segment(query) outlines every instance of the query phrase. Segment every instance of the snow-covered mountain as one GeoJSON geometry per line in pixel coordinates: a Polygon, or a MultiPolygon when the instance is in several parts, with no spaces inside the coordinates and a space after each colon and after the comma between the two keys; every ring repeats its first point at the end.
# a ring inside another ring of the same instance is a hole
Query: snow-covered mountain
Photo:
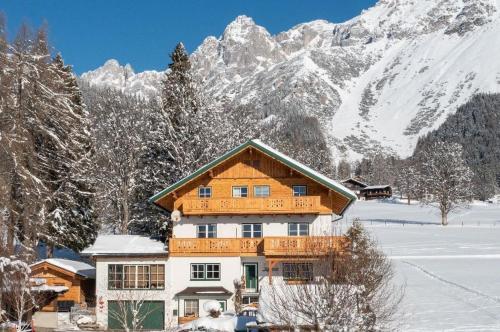
{"type": "MultiPolygon", "coordinates": [[[[477,92],[500,92],[500,0],[380,0],[376,5],[347,22],[336,24],[321,20],[301,24],[274,36],[247,16],[241,16],[228,25],[220,38],[207,37],[192,55],[193,67],[204,80],[207,89],[216,98],[227,98],[235,103],[251,103],[268,114],[280,115],[281,105],[293,105],[318,118],[336,156],[345,156],[354,159],[378,149],[406,156],[412,153],[418,137],[439,126],[447,116],[477,92]]],[[[81,76],[92,84],[115,86],[132,93],[150,94],[158,88],[161,73],[150,71],[135,75],[129,66],[122,67],[112,60],[96,70],[81,76]]]]}

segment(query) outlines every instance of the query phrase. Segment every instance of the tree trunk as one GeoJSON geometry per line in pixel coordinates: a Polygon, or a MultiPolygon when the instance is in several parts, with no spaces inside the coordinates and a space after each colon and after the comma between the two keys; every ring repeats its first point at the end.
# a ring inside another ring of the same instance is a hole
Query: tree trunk
{"type": "Polygon", "coordinates": [[[446,212],[442,212],[441,215],[441,224],[444,226],[448,225],[447,214],[446,212]]]}
{"type": "Polygon", "coordinates": [[[409,195],[407,195],[407,204],[410,205],[411,205],[411,199],[409,195]]]}
{"type": "Polygon", "coordinates": [[[54,250],[54,246],[52,245],[46,244],[46,258],[53,258],[54,250]]]}
{"type": "Polygon", "coordinates": [[[122,186],[122,217],[121,234],[128,234],[129,214],[128,193],[128,185],[125,181],[122,186]]]}

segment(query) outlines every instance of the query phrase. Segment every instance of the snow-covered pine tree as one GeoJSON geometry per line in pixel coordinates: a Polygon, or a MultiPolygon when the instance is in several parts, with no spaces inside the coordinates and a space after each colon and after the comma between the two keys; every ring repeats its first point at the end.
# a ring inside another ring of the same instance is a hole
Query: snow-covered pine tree
{"type": "Polygon", "coordinates": [[[77,249],[92,238],[89,234],[95,233],[95,229],[83,228],[76,230],[70,229],[75,223],[66,218],[58,219],[59,225],[54,223],[54,216],[73,215],[77,211],[69,207],[72,198],[72,207],[81,208],[80,193],[74,188],[76,181],[68,180],[84,167],[80,160],[86,156],[81,152],[86,150],[88,139],[84,118],[79,105],[74,104],[67,85],[63,83],[50,56],[46,29],[43,25],[34,37],[27,25],[22,25],[14,42],[9,48],[7,60],[10,68],[6,76],[9,83],[9,92],[5,97],[8,101],[2,105],[0,132],[0,140],[2,144],[2,162],[0,180],[2,186],[1,207],[7,217],[7,240],[8,252],[13,253],[14,237],[30,260],[35,254],[34,248],[41,239],[51,245],[67,246],[77,249]],[[75,196],[66,189],[71,187],[75,196]],[[65,203],[57,205],[57,201],[65,203]]]}
{"type": "Polygon", "coordinates": [[[168,235],[168,231],[165,227],[168,222],[168,215],[160,213],[159,209],[147,203],[147,199],[170,184],[193,172],[201,166],[225,152],[249,139],[256,137],[258,123],[253,109],[245,106],[235,107],[223,102],[215,102],[206,96],[198,77],[193,74],[189,57],[183,45],[179,43],[170,56],[171,62],[164,78],[161,96],[161,106],[151,101],[149,117],[151,134],[145,142],[140,164],[141,174],[137,180],[137,195],[135,200],[133,218],[133,231],[154,235],[161,234],[168,235]]]}
{"type": "Polygon", "coordinates": [[[51,160],[50,173],[53,194],[49,207],[49,230],[51,234],[57,234],[57,241],[53,245],[61,244],[75,250],[82,250],[94,241],[98,227],[93,209],[94,182],[91,176],[92,164],[91,160],[92,146],[92,141],[90,137],[88,115],[84,110],[81,94],[74,75],[70,66],[65,65],[61,55],[57,54],[49,66],[49,85],[56,94],[53,98],[56,106],[54,116],[58,117],[58,124],[63,123],[65,127],[52,128],[53,131],[58,131],[60,137],[65,138],[58,149],[50,149],[45,150],[51,160]]]}
{"type": "Polygon", "coordinates": [[[437,203],[441,213],[442,225],[448,225],[448,213],[457,208],[466,206],[471,200],[473,195],[472,188],[472,172],[465,162],[463,155],[463,149],[460,144],[447,142],[437,141],[432,144],[417,157],[421,160],[421,185],[425,193],[423,200],[425,204],[437,203]]]}

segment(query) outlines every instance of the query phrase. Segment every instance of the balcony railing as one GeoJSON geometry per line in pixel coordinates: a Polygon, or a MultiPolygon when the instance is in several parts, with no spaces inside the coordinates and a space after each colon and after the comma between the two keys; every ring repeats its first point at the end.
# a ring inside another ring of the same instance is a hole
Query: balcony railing
{"type": "Polygon", "coordinates": [[[169,254],[172,256],[255,256],[263,253],[263,248],[264,238],[171,238],[169,241],[169,254]]]}
{"type": "Polygon", "coordinates": [[[321,205],[320,196],[306,196],[292,197],[285,197],[275,198],[271,197],[259,198],[218,198],[196,199],[186,199],[182,204],[182,208],[183,214],[188,215],[213,214],[246,214],[250,213],[259,214],[278,214],[301,213],[319,213],[321,210],[321,205]]]}
{"type": "Polygon", "coordinates": [[[324,255],[334,251],[344,251],[349,241],[343,236],[302,236],[298,237],[264,237],[264,252],[265,256],[311,256],[324,255]]]}
{"type": "Polygon", "coordinates": [[[254,238],[171,238],[169,241],[169,252],[171,256],[255,256],[259,255],[272,256],[310,256],[325,255],[333,250],[344,251],[348,242],[346,238],[342,236],[301,236],[299,237],[276,237],[254,238]]]}

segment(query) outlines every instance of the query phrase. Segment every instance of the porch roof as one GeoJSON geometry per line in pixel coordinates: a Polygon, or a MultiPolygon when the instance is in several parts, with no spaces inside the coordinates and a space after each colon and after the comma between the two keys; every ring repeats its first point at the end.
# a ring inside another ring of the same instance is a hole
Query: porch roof
{"type": "Polygon", "coordinates": [[[231,296],[232,294],[233,293],[229,291],[223,287],[188,287],[183,290],[182,291],[177,293],[176,296],[222,296],[220,295],[227,296],[231,296]]]}

